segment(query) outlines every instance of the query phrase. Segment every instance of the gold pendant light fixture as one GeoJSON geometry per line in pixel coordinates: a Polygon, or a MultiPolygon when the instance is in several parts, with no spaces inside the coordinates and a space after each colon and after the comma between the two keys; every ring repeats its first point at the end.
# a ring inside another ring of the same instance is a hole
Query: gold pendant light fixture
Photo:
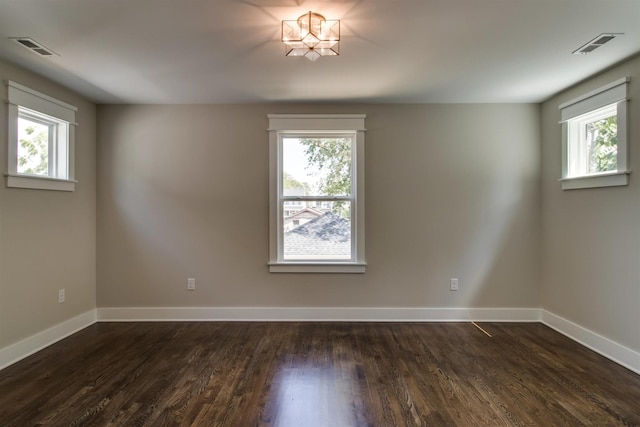
{"type": "Polygon", "coordinates": [[[316,60],[322,56],[339,56],[340,27],[340,20],[327,20],[323,15],[309,11],[309,12],[301,16],[296,20],[282,20],[282,41],[285,46],[285,56],[303,56],[312,61],[316,60]]]}

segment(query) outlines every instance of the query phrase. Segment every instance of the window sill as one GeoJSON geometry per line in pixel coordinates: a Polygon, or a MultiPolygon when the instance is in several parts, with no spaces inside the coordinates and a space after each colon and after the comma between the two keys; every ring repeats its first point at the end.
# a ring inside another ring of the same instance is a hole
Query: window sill
{"type": "Polygon", "coordinates": [[[78,181],[72,180],[58,179],[54,178],[24,175],[6,174],[6,186],[12,188],[37,189],[42,190],[65,191],[71,192],[75,191],[75,185],[78,181]]]}
{"type": "Polygon", "coordinates": [[[562,190],[566,190],[603,187],[620,186],[628,185],[628,175],[632,172],[628,171],[622,171],[620,172],[616,172],[585,176],[560,179],[562,186],[562,190]]]}
{"type": "Polygon", "coordinates": [[[365,273],[366,267],[366,263],[283,263],[269,263],[269,271],[272,273],[333,273],[360,274],[365,273]]]}

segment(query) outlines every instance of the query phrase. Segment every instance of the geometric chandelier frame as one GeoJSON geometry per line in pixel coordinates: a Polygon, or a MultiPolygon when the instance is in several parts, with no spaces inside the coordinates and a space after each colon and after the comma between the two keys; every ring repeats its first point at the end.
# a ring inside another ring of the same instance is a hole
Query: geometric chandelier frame
{"type": "Polygon", "coordinates": [[[322,56],[335,56],[339,55],[340,30],[340,20],[327,20],[323,15],[309,11],[309,12],[301,16],[296,20],[282,20],[282,41],[285,46],[285,56],[303,56],[312,61],[316,60],[322,56]]]}

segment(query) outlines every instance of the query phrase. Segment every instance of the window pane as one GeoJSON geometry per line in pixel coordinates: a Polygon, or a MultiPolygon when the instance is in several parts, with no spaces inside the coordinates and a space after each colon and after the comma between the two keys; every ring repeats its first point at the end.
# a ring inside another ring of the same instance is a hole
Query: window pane
{"type": "Polygon", "coordinates": [[[313,201],[305,202],[305,206],[302,210],[283,218],[283,260],[352,260],[351,247],[351,201],[313,201]]]}
{"type": "Polygon", "coordinates": [[[18,117],[18,129],[17,172],[19,173],[48,176],[49,174],[49,148],[50,126],[22,117],[18,117]]]}
{"type": "Polygon", "coordinates": [[[597,173],[617,170],[617,115],[609,117],[586,124],[586,136],[588,163],[588,173],[597,173]]]}
{"type": "Polygon", "coordinates": [[[316,137],[304,138],[285,137],[282,141],[283,158],[282,195],[287,196],[297,195],[316,196],[351,196],[352,136],[320,138],[316,137]]]}

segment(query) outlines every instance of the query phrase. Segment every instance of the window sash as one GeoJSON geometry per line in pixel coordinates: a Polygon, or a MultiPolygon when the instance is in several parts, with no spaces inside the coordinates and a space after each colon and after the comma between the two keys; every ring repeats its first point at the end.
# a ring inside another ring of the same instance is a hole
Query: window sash
{"type": "MultiPolygon", "coordinates": [[[[46,120],[28,112],[21,108],[19,108],[18,117],[18,124],[20,129],[20,121],[21,119],[25,121],[46,127],[47,138],[46,142],[47,148],[47,171],[43,174],[33,174],[23,171],[16,170],[17,173],[36,176],[52,176],[52,152],[55,144],[53,140],[55,134],[54,130],[55,126],[50,120],[46,120]]],[[[16,153],[16,162],[19,162],[20,154],[20,147],[19,147],[21,139],[20,131],[18,131],[16,142],[17,146],[16,153]]],[[[17,169],[21,166],[17,165],[17,169]]]]}
{"type": "MultiPolygon", "coordinates": [[[[281,215],[278,219],[280,229],[278,233],[278,262],[282,263],[311,262],[351,263],[356,262],[356,241],[354,237],[356,233],[355,226],[355,200],[344,198],[337,198],[331,201],[344,202],[349,203],[349,221],[350,229],[349,252],[349,256],[345,257],[338,254],[325,254],[314,257],[301,254],[296,256],[292,255],[287,256],[285,253],[285,235],[287,231],[284,224],[287,217],[284,216],[284,201],[281,201],[280,208],[281,215]]],[[[330,201],[327,197],[321,198],[305,198],[308,202],[318,201],[323,202],[330,201]]]]}
{"type": "MultiPolygon", "coordinates": [[[[47,140],[48,150],[48,171],[46,175],[33,175],[37,177],[45,176],[50,178],[65,179],[69,178],[68,158],[69,148],[68,149],[69,141],[68,123],[64,121],[31,110],[20,106],[18,108],[18,119],[22,119],[43,125],[48,128],[48,136],[47,140]]],[[[18,172],[16,168],[16,173],[23,175],[32,175],[22,172],[18,172]]],[[[16,143],[19,144],[19,134],[16,143]]],[[[16,149],[16,156],[18,154],[16,149]]]]}
{"type": "Polygon", "coordinates": [[[329,131],[319,132],[285,132],[277,132],[278,156],[277,170],[278,178],[278,210],[277,215],[278,229],[277,262],[281,263],[288,262],[355,262],[356,246],[356,220],[355,216],[357,177],[357,159],[356,132],[333,132],[329,131]],[[315,139],[328,138],[349,138],[351,142],[350,190],[349,195],[333,196],[310,195],[306,196],[284,196],[283,180],[284,170],[284,139],[315,139]],[[293,259],[284,257],[284,236],[285,232],[283,227],[285,210],[284,203],[291,201],[311,202],[318,201],[336,202],[341,201],[349,202],[351,207],[350,214],[351,237],[350,242],[350,255],[349,259],[325,257],[293,259]]]}
{"type": "MultiPolygon", "coordinates": [[[[618,116],[617,104],[614,104],[601,108],[570,120],[568,123],[568,163],[567,177],[570,178],[574,177],[596,175],[604,173],[617,172],[618,168],[617,162],[615,171],[595,172],[589,172],[589,166],[590,158],[588,153],[587,128],[588,125],[611,117],[618,116]]],[[[618,156],[616,153],[616,160],[618,156]]]]}
{"type": "MultiPolygon", "coordinates": [[[[355,178],[354,171],[357,152],[356,147],[356,132],[333,132],[329,131],[319,132],[315,131],[311,132],[288,132],[278,132],[278,154],[279,194],[282,197],[296,197],[294,196],[283,196],[284,190],[283,186],[284,182],[283,177],[285,171],[284,168],[284,139],[337,139],[344,138],[350,140],[351,150],[351,160],[350,193],[341,196],[350,197],[354,194],[355,182],[355,178]]],[[[311,194],[307,197],[335,197],[318,194],[311,194]]]]}

